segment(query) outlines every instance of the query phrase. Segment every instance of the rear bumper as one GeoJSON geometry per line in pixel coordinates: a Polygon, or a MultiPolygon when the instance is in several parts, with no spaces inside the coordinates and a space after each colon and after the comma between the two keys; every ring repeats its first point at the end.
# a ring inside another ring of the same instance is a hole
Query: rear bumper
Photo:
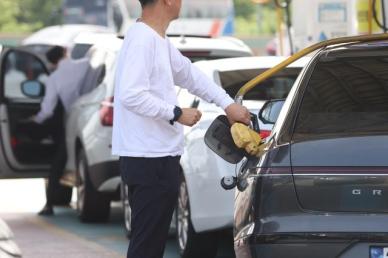
{"type": "Polygon", "coordinates": [[[120,178],[119,163],[117,160],[112,161],[108,161],[100,163],[97,163],[89,167],[89,175],[93,185],[95,189],[100,191],[107,192],[116,192],[120,184],[121,180],[120,178]]]}
{"type": "Polygon", "coordinates": [[[237,258],[254,258],[258,257],[263,258],[283,257],[292,258],[310,257],[319,258],[370,258],[370,248],[377,246],[388,247],[388,233],[326,233],[298,233],[296,234],[282,234],[276,235],[256,236],[252,235],[236,241],[234,245],[237,258]]]}

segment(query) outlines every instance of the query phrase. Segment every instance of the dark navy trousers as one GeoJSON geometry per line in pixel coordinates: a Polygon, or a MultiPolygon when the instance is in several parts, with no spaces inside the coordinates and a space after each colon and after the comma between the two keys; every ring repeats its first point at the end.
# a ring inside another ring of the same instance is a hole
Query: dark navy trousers
{"type": "Polygon", "coordinates": [[[173,157],[150,158],[120,157],[120,168],[122,180],[128,187],[129,201],[132,212],[131,217],[131,233],[128,251],[127,258],[162,258],[163,256],[174,209],[176,205],[179,190],[180,176],[180,166],[179,164],[180,156],[173,157]]]}

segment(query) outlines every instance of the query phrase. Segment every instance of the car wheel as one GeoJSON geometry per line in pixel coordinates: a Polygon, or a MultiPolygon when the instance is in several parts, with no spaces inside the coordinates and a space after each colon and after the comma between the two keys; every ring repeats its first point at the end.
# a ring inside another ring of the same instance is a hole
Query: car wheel
{"type": "Polygon", "coordinates": [[[189,199],[186,182],[182,177],[180,186],[177,205],[176,210],[176,221],[177,237],[178,245],[180,252],[182,258],[195,258],[199,257],[204,258],[212,258],[216,257],[217,253],[217,238],[215,232],[196,233],[193,227],[191,220],[190,210],[189,199]]]}
{"type": "Polygon", "coordinates": [[[126,184],[122,183],[122,188],[121,186],[122,192],[122,198],[124,218],[125,232],[127,238],[130,238],[131,228],[131,209],[129,204],[128,193],[128,187],[126,184]]]}
{"type": "Polygon", "coordinates": [[[79,217],[82,222],[104,222],[108,220],[110,213],[110,199],[105,195],[95,190],[89,177],[88,164],[85,153],[82,149],[78,155],[77,164],[77,210],[79,217]]]}

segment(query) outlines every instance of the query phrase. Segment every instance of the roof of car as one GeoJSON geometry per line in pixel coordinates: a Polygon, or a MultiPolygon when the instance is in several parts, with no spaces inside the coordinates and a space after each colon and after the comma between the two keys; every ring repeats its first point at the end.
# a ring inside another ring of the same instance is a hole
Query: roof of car
{"type": "Polygon", "coordinates": [[[236,38],[230,37],[210,38],[206,37],[186,36],[169,36],[170,41],[181,51],[208,51],[210,48],[213,52],[217,51],[221,54],[226,51],[231,52],[236,52],[236,55],[241,56],[252,56],[253,54],[250,48],[242,41],[236,38]]]}
{"type": "MultiPolygon", "coordinates": [[[[208,61],[199,61],[194,63],[203,70],[215,70],[223,72],[224,71],[242,70],[253,69],[266,69],[271,68],[275,66],[286,59],[286,57],[276,56],[260,56],[256,57],[244,57],[230,58],[220,59],[208,61]]],[[[311,59],[311,57],[304,57],[287,66],[290,67],[297,68],[301,68],[305,66],[311,59]]]]}
{"type": "Polygon", "coordinates": [[[50,26],[42,29],[34,33],[28,37],[24,41],[23,39],[22,45],[60,45],[66,47],[71,47],[74,43],[74,39],[82,32],[112,32],[108,27],[93,25],[73,24],[75,25],[66,25],[50,26]]]}
{"type": "MultiPolygon", "coordinates": [[[[241,40],[234,38],[230,37],[216,38],[211,38],[191,36],[169,36],[170,41],[181,51],[211,51],[211,55],[218,56],[252,56],[252,52],[248,46],[244,44],[241,40]]],[[[111,40],[116,41],[117,39],[117,35],[112,33],[105,33],[83,32],[78,35],[74,40],[77,44],[94,44],[99,42],[103,42],[102,44],[109,45],[111,40]]]]}
{"type": "MultiPolygon", "coordinates": [[[[115,52],[118,52],[121,48],[123,41],[117,37],[106,37],[103,41],[99,41],[98,43],[93,44],[92,48],[103,49],[115,52]]],[[[86,43],[80,43],[83,44],[88,44],[86,43]]],[[[100,37],[103,38],[103,37],[104,36],[100,37]]]]}
{"type": "Polygon", "coordinates": [[[117,34],[113,33],[109,33],[101,32],[103,33],[89,32],[83,32],[78,35],[74,40],[75,44],[82,44],[93,45],[96,47],[102,48],[109,49],[113,51],[117,51],[120,50],[122,43],[122,39],[117,36],[117,34]]]}

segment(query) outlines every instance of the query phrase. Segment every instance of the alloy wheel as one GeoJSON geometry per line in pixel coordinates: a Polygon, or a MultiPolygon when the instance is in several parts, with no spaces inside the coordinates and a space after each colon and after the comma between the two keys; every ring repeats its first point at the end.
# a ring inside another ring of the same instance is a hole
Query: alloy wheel
{"type": "Polygon", "coordinates": [[[185,182],[181,182],[178,199],[178,203],[176,213],[177,211],[177,227],[178,239],[180,250],[184,250],[186,248],[188,236],[189,224],[189,210],[188,195],[187,191],[186,184],[185,182]]]}
{"type": "Polygon", "coordinates": [[[77,181],[78,179],[77,186],[77,200],[76,205],[77,203],[77,210],[79,214],[84,208],[85,189],[85,170],[82,159],[81,158],[78,162],[78,166],[77,168],[78,174],[77,181]]]}

